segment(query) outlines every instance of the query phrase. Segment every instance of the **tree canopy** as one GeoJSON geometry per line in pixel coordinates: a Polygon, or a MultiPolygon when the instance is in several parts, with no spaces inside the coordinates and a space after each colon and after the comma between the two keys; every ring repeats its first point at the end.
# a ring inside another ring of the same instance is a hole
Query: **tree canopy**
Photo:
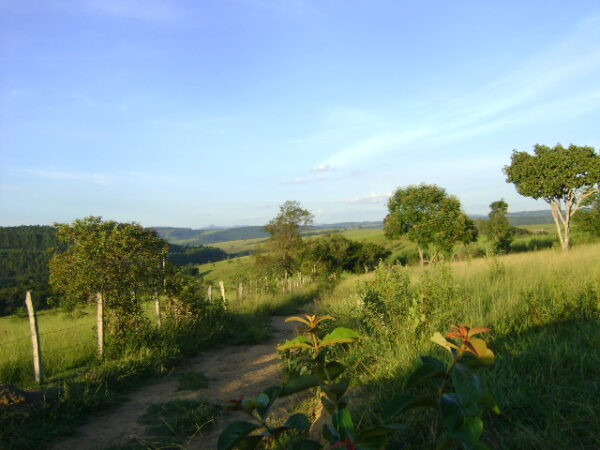
{"type": "Polygon", "coordinates": [[[599,192],[600,176],[600,157],[593,147],[571,145],[566,148],[559,144],[553,147],[535,144],[533,154],[521,151],[514,150],[511,159],[511,164],[504,167],[504,171],[507,176],[506,181],[514,184],[519,194],[536,199],[542,199],[550,204],[554,220],[556,224],[561,245],[566,251],[570,246],[570,240],[571,218],[579,209],[586,198],[599,192]]]}
{"type": "Polygon", "coordinates": [[[462,212],[459,200],[455,197],[447,194],[444,189],[436,185],[420,184],[397,189],[388,201],[388,208],[389,212],[384,221],[384,229],[387,237],[393,239],[405,237],[417,244],[421,263],[424,264],[424,253],[431,248],[433,252],[429,261],[435,260],[441,253],[451,253],[455,244],[461,242],[465,244],[474,241],[477,237],[477,232],[474,222],[462,212]]]}
{"type": "Polygon", "coordinates": [[[305,227],[313,222],[313,216],[311,212],[303,208],[298,201],[288,201],[287,201],[280,206],[280,212],[264,228],[270,235],[269,239],[262,247],[257,255],[257,262],[262,265],[277,273],[289,274],[296,269],[299,263],[299,256],[302,249],[302,243],[301,230],[305,227]]]}
{"type": "Polygon", "coordinates": [[[485,233],[489,236],[493,243],[495,252],[505,253],[509,252],[514,232],[512,227],[509,222],[506,215],[508,210],[508,205],[504,200],[500,200],[491,203],[490,206],[491,210],[489,214],[489,219],[485,224],[485,233]]]}
{"type": "Polygon", "coordinates": [[[334,234],[327,234],[306,242],[302,257],[304,267],[313,273],[318,273],[323,276],[346,271],[357,273],[370,270],[376,267],[379,262],[389,256],[390,252],[384,248],[374,243],[364,243],[348,239],[340,235],[334,234]]]}
{"type": "Polygon", "coordinates": [[[56,224],[58,239],[67,246],[64,251],[55,254],[50,261],[50,282],[55,292],[61,295],[61,299],[64,304],[71,305],[87,301],[97,293],[101,293],[108,312],[112,311],[121,327],[125,328],[124,321],[129,321],[141,316],[140,296],[145,293],[154,293],[163,280],[162,262],[168,245],[152,230],[135,223],[120,223],[113,221],[103,221],[99,216],[75,220],[72,224],[56,224]]]}

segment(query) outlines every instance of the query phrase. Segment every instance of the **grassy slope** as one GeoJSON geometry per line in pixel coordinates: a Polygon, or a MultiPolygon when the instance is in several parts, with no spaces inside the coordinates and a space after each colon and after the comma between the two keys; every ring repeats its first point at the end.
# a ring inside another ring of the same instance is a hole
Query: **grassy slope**
{"type": "MultiPolygon", "coordinates": [[[[600,243],[578,247],[567,254],[553,249],[494,258],[487,258],[451,264],[451,279],[440,269],[427,269],[428,276],[418,267],[405,269],[419,298],[425,299],[426,321],[415,330],[410,319],[401,314],[382,319],[362,306],[357,281],[373,280],[373,274],[349,277],[337,286],[332,295],[322,300],[321,311],[334,314],[342,322],[360,329],[367,339],[348,355],[346,363],[355,369],[359,381],[359,397],[364,401],[358,413],[366,423],[378,415],[379,406],[393,395],[399,393],[407,372],[417,364],[419,354],[434,354],[445,357],[427,338],[435,331],[446,331],[452,323],[493,326],[490,345],[498,355],[497,364],[486,374],[487,381],[498,398],[503,414],[496,417],[488,417],[485,438],[492,448],[597,448],[600,444],[600,356],[600,338],[600,243]]],[[[428,448],[429,433],[422,417],[408,416],[401,419],[413,425],[409,434],[409,448],[428,448]]]]}

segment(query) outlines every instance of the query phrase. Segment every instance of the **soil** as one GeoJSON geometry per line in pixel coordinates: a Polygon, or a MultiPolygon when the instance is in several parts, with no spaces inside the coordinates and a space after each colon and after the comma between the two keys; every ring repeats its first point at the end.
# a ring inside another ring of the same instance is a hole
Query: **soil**
{"type": "MultiPolygon", "coordinates": [[[[50,447],[55,450],[103,449],[124,444],[132,439],[144,439],[145,425],[138,423],[138,419],[150,405],[176,400],[195,400],[223,404],[228,400],[242,396],[254,397],[268,387],[280,383],[282,374],[276,346],[293,335],[294,324],[284,324],[285,317],[275,317],[271,318],[272,336],[266,343],[256,345],[222,346],[206,352],[190,360],[180,371],[202,372],[208,379],[208,388],[191,391],[178,390],[178,379],[169,379],[145,386],[132,393],[126,402],[110,412],[92,417],[88,423],[80,428],[75,436],[60,441],[50,447]]],[[[216,449],[219,435],[228,423],[238,420],[243,420],[238,413],[228,413],[221,417],[211,432],[201,432],[191,438],[184,444],[184,448],[195,449],[216,449]]],[[[279,407],[279,414],[287,406],[283,402],[279,407]]]]}

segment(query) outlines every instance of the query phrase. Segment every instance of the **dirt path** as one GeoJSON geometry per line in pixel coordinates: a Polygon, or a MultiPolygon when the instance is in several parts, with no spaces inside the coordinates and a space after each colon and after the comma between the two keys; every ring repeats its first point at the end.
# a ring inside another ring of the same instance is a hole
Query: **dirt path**
{"type": "MultiPolygon", "coordinates": [[[[279,382],[281,374],[279,361],[275,346],[293,335],[293,324],[283,324],[284,317],[272,317],[271,322],[273,334],[270,340],[264,344],[244,346],[226,346],[212,350],[192,359],[181,370],[203,372],[209,380],[208,388],[192,391],[177,390],[178,380],[168,380],[145,386],[132,393],[128,401],[109,413],[96,416],[80,429],[76,436],[58,442],[50,448],[54,450],[102,449],[124,443],[131,438],[144,436],[145,425],[138,423],[138,419],[150,405],[176,400],[203,400],[222,405],[228,399],[242,396],[256,396],[266,388],[279,382]]],[[[200,433],[188,441],[184,447],[192,449],[215,449],[219,433],[228,423],[240,419],[234,414],[230,414],[221,419],[214,431],[207,433],[200,433]]]]}

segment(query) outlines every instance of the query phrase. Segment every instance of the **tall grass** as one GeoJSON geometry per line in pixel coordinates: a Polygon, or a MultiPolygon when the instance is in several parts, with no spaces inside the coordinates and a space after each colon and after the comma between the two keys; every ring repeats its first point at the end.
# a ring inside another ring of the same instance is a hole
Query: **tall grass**
{"type": "MultiPolygon", "coordinates": [[[[363,424],[383,419],[381,412],[390,396],[402,392],[405,375],[417,365],[419,355],[431,354],[448,358],[428,340],[434,331],[446,331],[451,324],[463,323],[493,327],[490,344],[498,356],[497,364],[486,372],[486,381],[498,398],[503,414],[488,418],[485,439],[493,448],[597,448],[600,444],[600,355],[597,349],[600,344],[600,244],[577,247],[568,253],[551,249],[537,252],[459,262],[451,265],[425,268],[380,268],[377,273],[344,280],[331,295],[321,302],[321,310],[335,315],[341,323],[360,329],[364,337],[361,344],[351,348],[344,358],[356,375],[357,414],[363,424]]],[[[427,416],[407,416],[403,418],[410,425],[409,430],[402,438],[409,449],[431,447],[427,416]]]]}

